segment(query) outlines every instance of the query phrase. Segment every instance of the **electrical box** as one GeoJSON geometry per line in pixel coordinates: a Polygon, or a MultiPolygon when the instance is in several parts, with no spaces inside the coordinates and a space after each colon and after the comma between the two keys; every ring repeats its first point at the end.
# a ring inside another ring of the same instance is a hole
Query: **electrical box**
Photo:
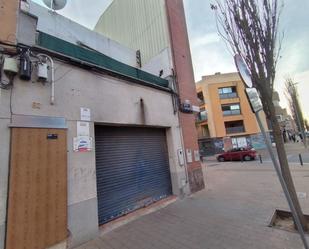
{"type": "Polygon", "coordinates": [[[38,81],[43,82],[47,81],[48,77],[48,67],[46,63],[39,63],[38,66],[38,70],[37,74],[38,78],[38,81]]]}
{"type": "Polygon", "coordinates": [[[14,58],[5,58],[3,67],[3,71],[7,74],[16,75],[18,73],[18,69],[17,60],[14,58]]]}
{"type": "Polygon", "coordinates": [[[191,149],[186,149],[187,161],[188,163],[192,163],[193,162],[192,151],[191,149]]]}
{"type": "Polygon", "coordinates": [[[182,166],[184,165],[184,154],[182,149],[178,149],[177,151],[179,164],[182,166]]]}
{"type": "Polygon", "coordinates": [[[19,75],[20,79],[28,81],[31,80],[32,64],[31,60],[30,59],[29,52],[26,52],[20,56],[20,62],[19,75]]]}

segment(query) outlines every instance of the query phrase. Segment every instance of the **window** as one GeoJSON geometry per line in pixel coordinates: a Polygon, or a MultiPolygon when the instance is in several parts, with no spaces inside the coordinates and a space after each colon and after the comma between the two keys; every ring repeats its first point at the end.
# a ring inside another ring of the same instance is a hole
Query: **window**
{"type": "Polygon", "coordinates": [[[203,92],[198,92],[197,95],[198,101],[200,105],[203,105],[205,103],[204,99],[203,92]]]}
{"type": "Polygon", "coordinates": [[[233,104],[223,105],[221,106],[223,114],[223,116],[235,115],[239,115],[241,114],[240,109],[240,105],[238,102],[237,104],[233,104]]]}
{"type": "Polygon", "coordinates": [[[218,91],[220,99],[234,98],[238,97],[237,93],[236,86],[230,86],[232,87],[227,87],[219,88],[218,91]]]}
{"type": "Polygon", "coordinates": [[[202,111],[202,109],[199,114],[198,113],[196,121],[198,122],[202,122],[207,120],[207,111],[205,110],[202,111]]]}
{"type": "Polygon", "coordinates": [[[210,137],[210,135],[208,125],[204,125],[203,127],[202,125],[202,133],[203,137],[210,137]]]}
{"type": "Polygon", "coordinates": [[[225,126],[226,132],[227,134],[240,133],[245,132],[245,129],[244,124],[242,120],[238,120],[240,121],[233,121],[225,122],[225,126]]]}

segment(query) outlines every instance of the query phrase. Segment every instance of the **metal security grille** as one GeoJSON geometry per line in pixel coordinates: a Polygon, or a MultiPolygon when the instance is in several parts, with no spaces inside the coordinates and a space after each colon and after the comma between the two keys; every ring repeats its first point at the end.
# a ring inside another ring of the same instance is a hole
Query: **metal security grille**
{"type": "Polygon", "coordinates": [[[129,127],[118,127],[96,126],[95,128],[96,166],[99,222],[100,225],[142,207],[173,194],[172,193],[170,174],[168,160],[168,154],[166,141],[165,130],[161,129],[129,127]]]}

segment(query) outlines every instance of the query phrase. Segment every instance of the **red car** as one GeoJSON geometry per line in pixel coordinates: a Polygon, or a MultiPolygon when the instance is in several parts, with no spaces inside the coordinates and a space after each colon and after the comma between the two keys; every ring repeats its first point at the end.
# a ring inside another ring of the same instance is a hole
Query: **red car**
{"type": "Polygon", "coordinates": [[[246,161],[255,160],[257,156],[255,149],[247,148],[236,148],[238,149],[233,149],[231,150],[218,155],[216,159],[220,162],[227,161],[246,161]]]}

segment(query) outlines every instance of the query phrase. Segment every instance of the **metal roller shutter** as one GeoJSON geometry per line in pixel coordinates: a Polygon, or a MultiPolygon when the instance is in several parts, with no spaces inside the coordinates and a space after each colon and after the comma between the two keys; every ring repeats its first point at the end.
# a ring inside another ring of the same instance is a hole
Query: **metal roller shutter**
{"type": "Polygon", "coordinates": [[[148,128],[95,126],[96,168],[98,203],[99,223],[100,225],[156,201],[166,197],[172,194],[165,130],[148,128]]]}

